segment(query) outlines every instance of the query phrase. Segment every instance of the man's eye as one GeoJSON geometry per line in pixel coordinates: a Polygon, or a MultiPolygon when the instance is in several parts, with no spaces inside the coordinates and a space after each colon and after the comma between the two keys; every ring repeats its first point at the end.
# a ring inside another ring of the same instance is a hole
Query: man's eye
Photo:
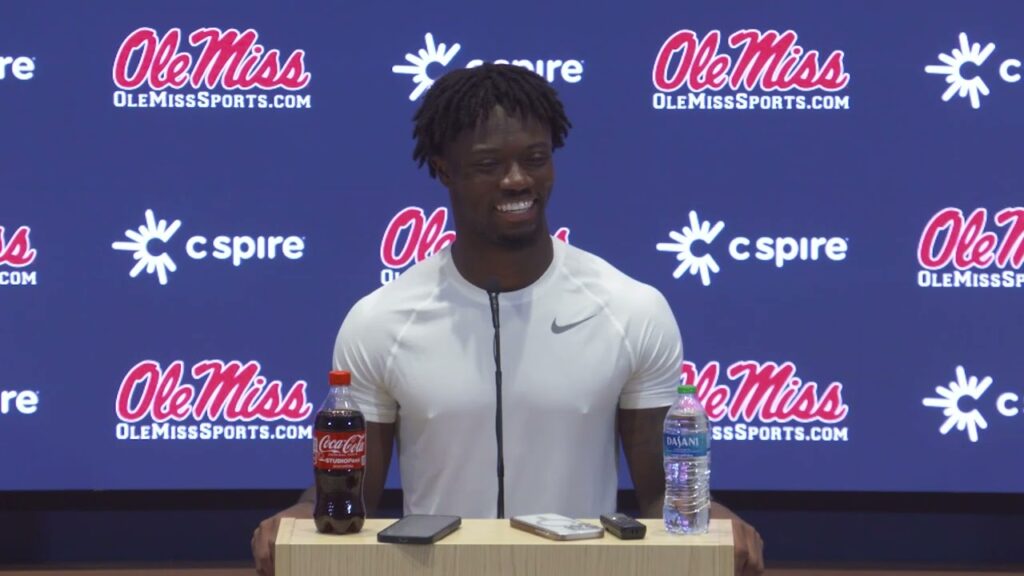
{"type": "Polygon", "coordinates": [[[526,164],[530,166],[537,167],[545,165],[548,161],[548,155],[537,155],[535,156],[531,156],[526,159],[526,164]]]}

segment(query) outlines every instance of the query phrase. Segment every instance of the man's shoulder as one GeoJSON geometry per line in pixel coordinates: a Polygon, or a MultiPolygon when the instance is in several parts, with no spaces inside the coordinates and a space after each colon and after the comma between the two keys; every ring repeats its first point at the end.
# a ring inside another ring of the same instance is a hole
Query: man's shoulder
{"type": "Polygon", "coordinates": [[[663,298],[661,292],[656,288],[627,274],[600,256],[575,246],[567,245],[563,265],[565,272],[575,281],[580,283],[585,289],[609,304],[614,304],[627,306],[653,298],[663,298]]]}
{"type": "Polygon", "coordinates": [[[414,265],[395,277],[392,281],[377,288],[359,299],[351,308],[345,321],[361,325],[366,322],[387,326],[391,320],[408,319],[410,311],[418,307],[435,292],[437,287],[442,280],[441,276],[442,254],[436,254],[414,265]]]}

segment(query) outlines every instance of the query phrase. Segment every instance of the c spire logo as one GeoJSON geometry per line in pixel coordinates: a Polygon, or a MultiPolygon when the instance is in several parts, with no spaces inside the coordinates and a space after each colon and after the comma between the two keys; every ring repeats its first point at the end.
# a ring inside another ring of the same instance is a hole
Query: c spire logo
{"type": "MultiPolygon", "coordinates": [[[[289,260],[302,259],[306,238],[297,236],[234,236],[220,235],[210,239],[202,235],[193,235],[185,243],[185,253],[191,260],[204,260],[210,257],[219,260],[229,260],[236,268],[250,260],[273,260],[280,256],[289,260]]],[[[171,239],[181,226],[181,220],[170,222],[156,217],[153,210],[147,209],[145,213],[146,223],[136,229],[127,229],[124,234],[129,240],[112,242],[112,249],[131,252],[136,262],[129,274],[133,279],[144,271],[150,275],[156,274],[160,285],[168,284],[168,273],[177,271],[177,266],[167,250],[171,239]],[[162,251],[155,246],[158,241],[161,245],[162,251]]]]}
{"type": "Polygon", "coordinates": [[[412,76],[412,80],[416,85],[409,97],[409,101],[415,101],[428,89],[432,86],[435,79],[428,74],[428,68],[433,64],[438,64],[445,68],[462,47],[456,42],[449,47],[444,43],[436,45],[432,34],[428,32],[425,36],[425,48],[421,48],[416,54],[407,53],[405,57],[410,64],[393,66],[392,71],[397,74],[407,74],[412,76]]]}
{"type": "MultiPolygon", "coordinates": [[[[829,260],[836,262],[845,260],[850,239],[839,237],[811,237],[765,236],[753,239],[743,236],[736,236],[729,241],[728,254],[734,260],[742,262],[754,259],[772,263],[780,270],[788,263],[796,260],[805,261],[829,260]]],[[[672,242],[659,242],[655,248],[661,252],[674,253],[678,264],[672,274],[677,280],[687,273],[694,276],[699,275],[704,286],[710,286],[712,275],[721,271],[718,262],[707,248],[719,235],[726,225],[721,221],[701,220],[696,211],[690,210],[689,215],[689,225],[667,233],[672,242]]]]}
{"type": "MultiPolygon", "coordinates": [[[[410,52],[405,55],[406,64],[397,64],[392,67],[392,73],[410,76],[415,86],[409,96],[409,101],[415,101],[426,91],[441,74],[430,72],[431,66],[436,64],[443,68],[449,65],[462,48],[461,43],[436,43],[433,34],[428,32],[424,37],[424,47],[415,52],[410,52]]],[[[498,64],[509,64],[526,68],[545,78],[549,82],[560,80],[571,84],[580,83],[584,69],[584,61],[573,59],[499,59],[490,60],[498,64]]],[[[481,59],[471,59],[464,67],[471,68],[482,65],[486,60],[481,59]]]]}
{"type": "Polygon", "coordinates": [[[0,80],[5,80],[9,75],[15,79],[22,81],[31,80],[34,76],[36,67],[34,57],[18,56],[19,57],[4,56],[0,56],[0,80]]]}
{"type": "MultiPolygon", "coordinates": [[[[959,47],[953,49],[948,53],[939,53],[938,60],[942,63],[925,66],[925,73],[944,76],[948,87],[941,97],[944,102],[948,102],[955,96],[969,99],[971,107],[976,110],[981,107],[981,96],[990,96],[989,87],[980,75],[980,69],[996,49],[996,45],[990,42],[982,46],[979,42],[971,43],[966,33],[961,32],[959,36],[959,47]]],[[[1007,83],[1018,83],[1022,77],[1017,71],[1023,65],[1019,59],[1011,58],[999,63],[999,77],[1007,83]]]]}
{"type": "Polygon", "coordinates": [[[718,273],[720,269],[713,256],[707,252],[699,256],[694,254],[693,247],[694,243],[710,244],[718,235],[724,227],[724,222],[720,221],[712,225],[709,220],[701,222],[696,212],[691,210],[689,214],[690,226],[683,226],[680,231],[670,231],[669,236],[675,242],[663,242],[657,244],[657,251],[676,253],[676,258],[680,263],[673,272],[673,277],[679,279],[683,274],[688,272],[692,275],[700,275],[703,286],[709,286],[711,281],[710,273],[718,273]]]}
{"type": "Polygon", "coordinates": [[[988,43],[983,49],[979,43],[970,44],[966,33],[960,33],[959,38],[961,47],[952,49],[951,54],[940,53],[937,58],[944,64],[926,66],[925,71],[930,74],[946,75],[946,81],[950,86],[942,96],[942,100],[948,102],[955,94],[962,98],[969,97],[972,108],[976,109],[980,108],[980,99],[979,94],[988,96],[990,92],[984,80],[978,75],[966,79],[962,73],[964,65],[969,64],[977,67],[981,67],[995,49],[994,43],[988,43]]]}
{"type": "MultiPolygon", "coordinates": [[[[945,419],[938,429],[942,435],[947,435],[953,428],[966,433],[971,443],[979,443],[979,430],[989,428],[989,422],[982,413],[981,406],[991,406],[988,400],[982,401],[982,396],[995,384],[992,376],[969,376],[963,366],[956,366],[956,380],[949,382],[947,386],[939,386],[935,388],[937,396],[924,398],[921,403],[928,408],[940,408],[945,419]]],[[[998,423],[1002,418],[1017,419],[1024,415],[1024,392],[1006,390],[1004,386],[1002,391],[994,399],[994,414],[989,407],[984,411],[998,423]]]]}
{"type": "Polygon", "coordinates": [[[988,427],[987,422],[978,409],[974,408],[965,412],[960,405],[964,398],[968,397],[977,402],[992,383],[992,377],[985,377],[981,379],[975,376],[968,377],[965,370],[962,366],[956,366],[957,380],[949,383],[948,387],[939,386],[934,389],[939,396],[922,399],[923,406],[941,408],[946,419],[939,429],[941,434],[946,435],[954,426],[961,431],[966,431],[972,443],[976,443],[978,439],[978,429],[984,429],[988,427]]]}
{"type": "Polygon", "coordinates": [[[160,285],[167,285],[168,272],[175,272],[177,268],[171,257],[165,252],[157,254],[150,252],[149,245],[153,240],[157,240],[166,245],[170,239],[181,226],[181,220],[176,220],[169,225],[166,220],[156,220],[153,210],[149,209],[145,212],[146,223],[138,228],[138,231],[131,229],[125,230],[125,235],[131,241],[119,241],[112,244],[113,249],[132,252],[134,258],[137,262],[130,272],[130,277],[136,278],[144,268],[147,274],[157,274],[160,285]]]}

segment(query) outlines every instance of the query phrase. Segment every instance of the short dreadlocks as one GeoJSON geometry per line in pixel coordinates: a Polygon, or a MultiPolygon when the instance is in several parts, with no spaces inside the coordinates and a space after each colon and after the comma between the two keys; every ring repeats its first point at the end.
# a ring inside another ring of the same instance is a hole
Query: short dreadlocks
{"type": "Polygon", "coordinates": [[[428,92],[413,119],[415,123],[413,136],[416,141],[413,158],[421,168],[426,162],[431,177],[436,177],[435,169],[429,162],[430,157],[442,154],[446,146],[454,141],[464,130],[469,129],[486,120],[495,106],[500,106],[510,113],[526,118],[532,118],[550,127],[553,149],[562,147],[571,125],[554,89],[540,76],[525,68],[513,65],[485,63],[477,67],[451,71],[436,81],[428,92]]]}

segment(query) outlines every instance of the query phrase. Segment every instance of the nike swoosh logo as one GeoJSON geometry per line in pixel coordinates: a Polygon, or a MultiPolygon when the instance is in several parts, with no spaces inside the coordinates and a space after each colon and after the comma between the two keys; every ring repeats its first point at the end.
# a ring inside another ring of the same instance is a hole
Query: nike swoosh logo
{"type": "Polygon", "coordinates": [[[565,325],[559,325],[556,318],[552,320],[551,329],[552,333],[557,335],[565,332],[599,315],[596,313],[579,320],[565,325]]]}

